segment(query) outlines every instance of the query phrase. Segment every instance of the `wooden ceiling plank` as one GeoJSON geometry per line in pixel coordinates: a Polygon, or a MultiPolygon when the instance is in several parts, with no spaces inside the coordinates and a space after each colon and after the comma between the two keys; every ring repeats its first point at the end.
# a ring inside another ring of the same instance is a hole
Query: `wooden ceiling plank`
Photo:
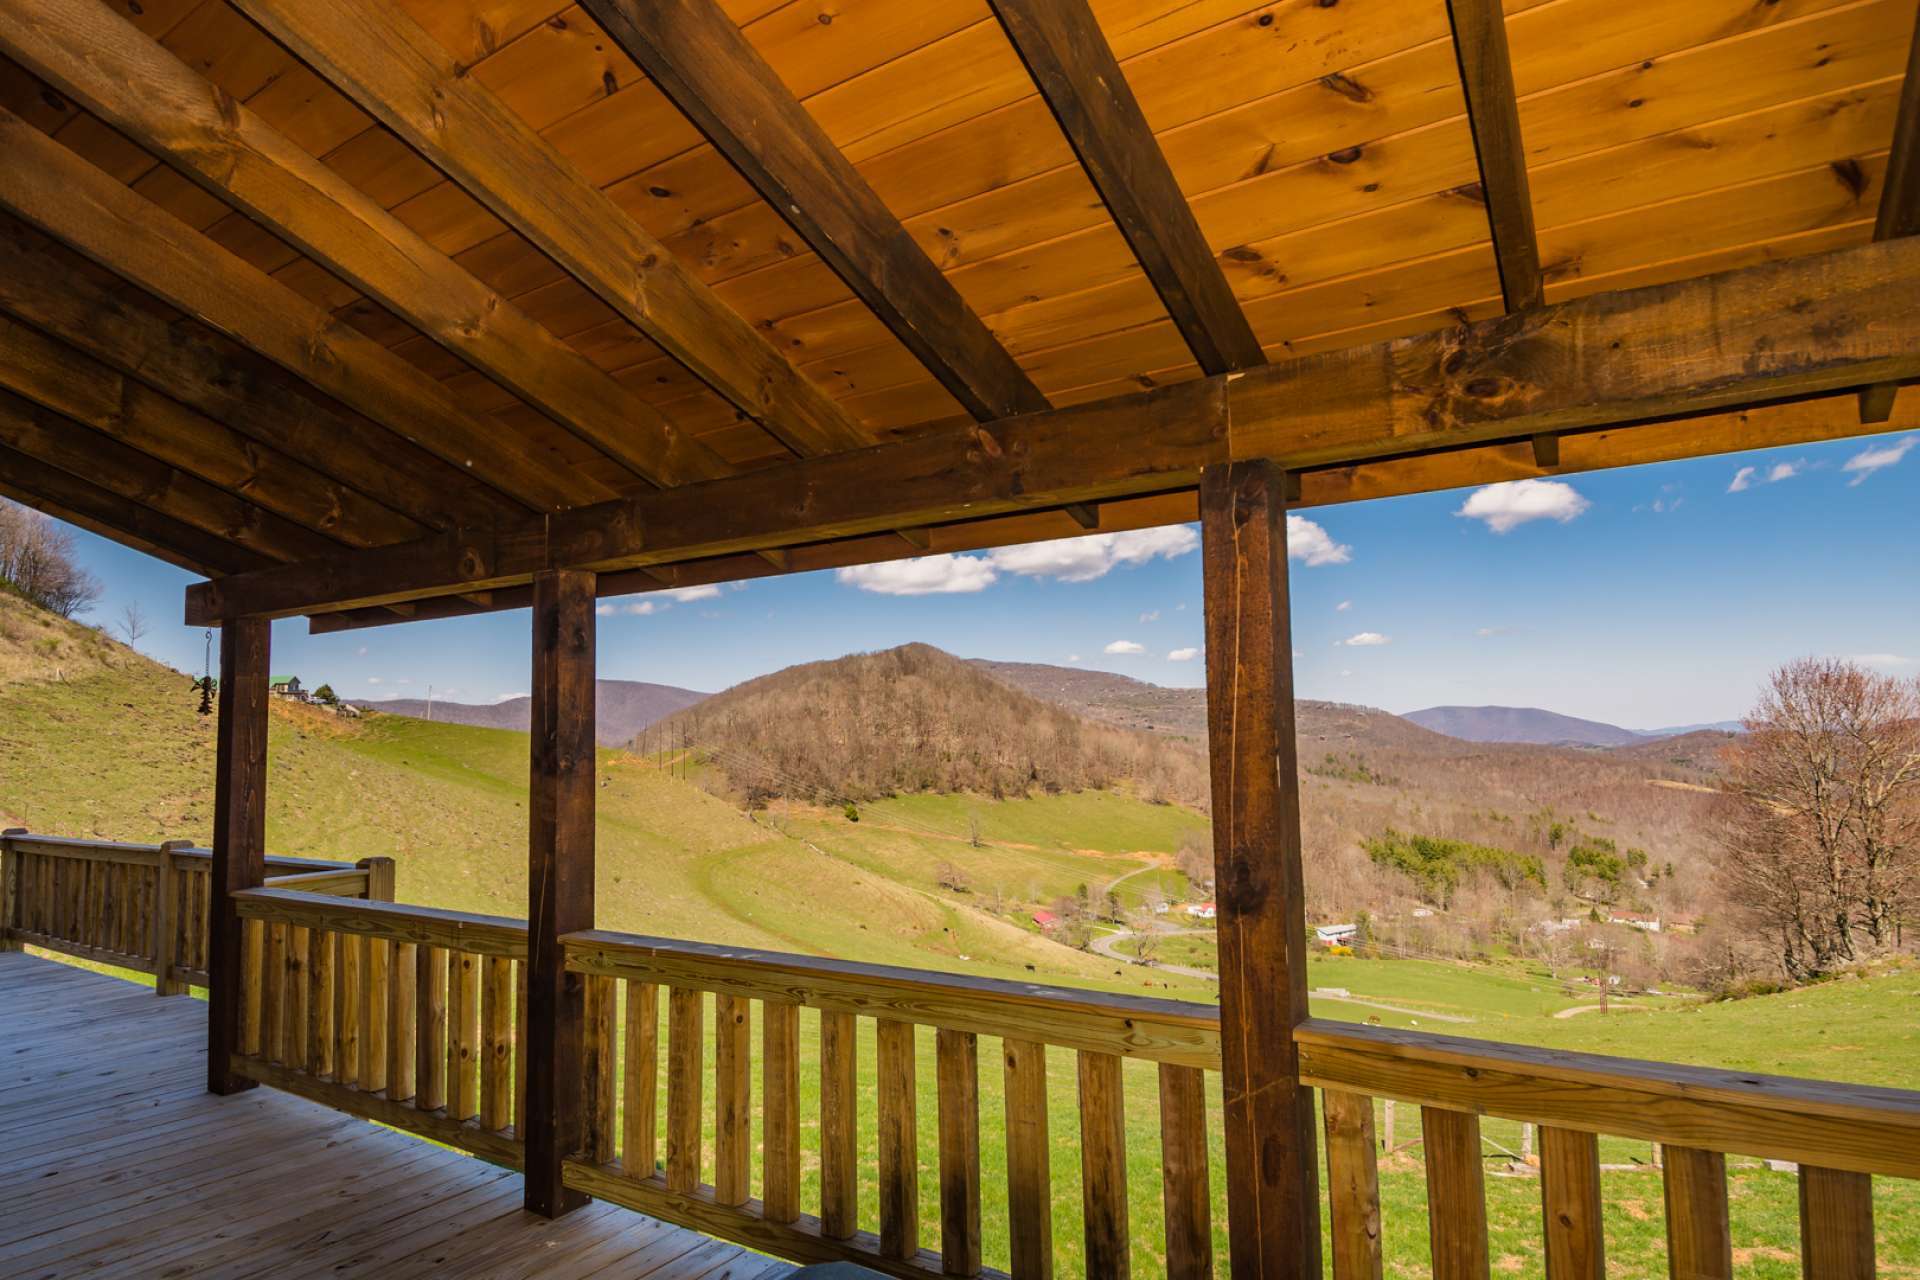
{"type": "MultiPolygon", "coordinates": [[[[195,573],[204,575],[237,573],[275,563],[268,557],[126,499],[74,474],[49,465],[18,451],[0,444],[0,495],[195,573]]],[[[394,621],[387,611],[372,611],[375,617],[394,621]]]]}
{"type": "Polygon", "coordinates": [[[1716,413],[1734,407],[1920,377],[1920,314],[1909,304],[1920,283],[1920,240],[1908,239],[1554,305],[1431,333],[1209,377],[1140,395],[939,433],[557,514],[538,527],[502,531],[492,538],[442,538],[189,587],[190,618],[281,615],[521,584],[538,569],[559,566],[607,570],[1188,487],[1204,466],[1241,458],[1269,458],[1289,469],[1319,468],[1666,417],[1716,413]]]}
{"type": "Polygon", "coordinates": [[[1544,278],[1541,267],[1504,14],[1501,0],[1448,0],[1448,9],[1480,174],[1480,182],[1492,231],[1504,299],[1509,313],[1538,308],[1544,300],[1544,278]]]}
{"type": "Polygon", "coordinates": [[[9,218],[0,220],[0,310],[242,433],[251,440],[279,448],[306,465],[423,524],[439,529],[454,524],[485,525],[528,514],[529,507],[509,501],[439,458],[361,416],[316,399],[279,366],[186,321],[173,322],[140,301],[112,290],[71,264],[40,234],[9,218]]]}
{"type": "Polygon", "coordinates": [[[378,546],[422,536],[428,527],[393,512],[358,493],[229,428],[12,319],[0,315],[0,387],[321,534],[353,546],[378,546]]]}
{"type": "Polygon", "coordinates": [[[610,491],[517,446],[497,429],[469,415],[439,385],[390,352],[308,304],[13,115],[0,112],[0,145],[10,157],[0,168],[0,206],[116,274],[267,357],[327,393],[511,495],[546,509],[606,497],[610,491]]]}
{"type": "Polygon", "coordinates": [[[585,0],[583,7],[745,178],[950,392],[981,421],[1047,409],[1045,398],[716,0],[585,0]]]}
{"type": "Polygon", "coordinates": [[[418,329],[638,475],[664,486],[726,474],[726,465],[532,319],[433,248],[410,229],[247,107],[223,96],[191,68],[94,0],[44,0],[25,15],[18,0],[0,3],[0,49],[148,149],[170,160],[212,195],[234,205],[418,329]]]}
{"type": "Polygon", "coordinates": [[[519,117],[458,67],[440,43],[386,0],[342,0],[319,6],[300,0],[237,0],[239,8],[439,168],[717,390],[800,452],[816,453],[866,444],[869,437],[744,319],[734,312],[519,117]]]}
{"type": "Polygon", "coordinates": [[[0,391],[0,443],[53,467],[84,478],[128,503],[145,507],[277,561],[301,561],[338,551],[341,544],[225,491],[197,477],[10,392],[0,391]]]}
{"type": "MultiPolygon", "coordinates": [[[[1896,117],[1893,139],[1875,222],[1874,237],[1877,241],[1920,234],[1920,20],[1909,43],[1909,56],[1896,117]]],[[[1864,424],[1882,424],[1890,420],[1895,400],[1895,388],[1887,383],[1864,389],[1859,398],[1860,421],[1864,424]]]]}
{"type": "Polygon", "coordinates": [[[1087,0],[991,0],[993,9],[1114,220],[1205,373],[1216,374],[1262,365],[1266,359],[1087,0]]]}

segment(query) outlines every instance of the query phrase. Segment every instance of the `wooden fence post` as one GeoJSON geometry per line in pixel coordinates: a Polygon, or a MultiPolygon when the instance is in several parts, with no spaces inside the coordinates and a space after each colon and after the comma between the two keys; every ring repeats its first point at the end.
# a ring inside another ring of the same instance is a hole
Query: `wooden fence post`
{"type": "Polygon", "coordinates": [[[20,910],[21,894],[18,855],[14,852],[10,837],[29,835],[28,828],[9,828],[0,832],[0,951],[20,951],[25,945],[11,934],[18,924],[17,914],[20,910]]]}
{"type": "Polygon", "coordinates": [[[179,962],[177,939],[180,910],[177,904],[177,879],[174,850],[193,847],[189,840],[170,840],[160,844],[156,866],[156,882],[152,902],[151,932],[157,996],[186,994],[189,984],[173,978],[173,970],[179,962]]]}
{"type": "Polygon", "coordinates": [[[593,927],[595,772],[595,574],[581,571],[545,571],[534,581],[530,784],[528,1012],[524,1197],[527,1210],[552,1219],[586,1203],[586,1196],[563,1185],[564,1159],[582,1148],[585,1133],[584,1062],[584,985],[581,975],[566,973],[561,936],[593,927]]]}
{"type": "Polygon", "coordinates": [[[209,1014],[209,1091],[224,1095],[251,1089],[256,1082],[231,1071],[231,1058],[240,1048],[243,951],[241,922],[231,898],[233,892],[263,884],[265,867],[265,803],[270,643],[270,620],[251,617],[228,621],[221,629],[221,673],[219,682],[214,821],[208,931],[209,1014]]]}
{"type": "Polygon", "coordinates": [[[1287,475],[1271,462],[1260,460],[1207,467],[1200,484],[1209,738],[1218,934],[1230,1262],[1236,1280],[1322,1276],[1314,1099],[1312,1090],[1300,1084],[1294,1028],[1308,1016],[1304,912],[1285,529],[1287,475]]]}
{"type": "Polygon", "coordinates": [[[359,860],[356,864],[357,868],[367,873],[366,899],[387,902],[395,902],[395,861],[390,857],[379,856],[359,860]]]}

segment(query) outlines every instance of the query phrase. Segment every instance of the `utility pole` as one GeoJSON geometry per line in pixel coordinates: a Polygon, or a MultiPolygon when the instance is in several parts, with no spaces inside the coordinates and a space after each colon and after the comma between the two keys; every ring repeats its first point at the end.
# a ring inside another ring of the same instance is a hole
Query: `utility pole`
{"type": "Polygon", "coordinates": [[[433,686],[429,684],[427,691],[426,719],[431,723],[433,716],[433,686]]]}

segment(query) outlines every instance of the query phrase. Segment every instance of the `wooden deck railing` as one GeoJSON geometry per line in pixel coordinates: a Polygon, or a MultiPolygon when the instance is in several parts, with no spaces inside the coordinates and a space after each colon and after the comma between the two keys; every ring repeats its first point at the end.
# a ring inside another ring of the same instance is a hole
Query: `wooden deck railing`
{"type": "Polygon", "coordinates": [[[524,1147],[515,1122],[524,1109],[524,1059],[515,1046],[525,1044],[526,922],[374,901],[347,901],[293,889],[262,888],[233,895],[242,924],[241,1051],[232,1061],[235,1073],[457,1147],[505,1167],[521,1167],[524,1147]]]}
{"type": "Polygon", "coordinates": [[[1051,1275],[1054,1253],[1047,1069],[1049,1047],[1075,1054],[1087,1275],[1125,1277],[1130,1249],[1122,1060],[1139,1057],[1159,1064],[1162,1172],[1170,1276],[1211,1275],[1212,1233],[1203,1072],[1219,1066],[1218,1012],[1206,1006],[591,931],[565,937],[567,967],[587,977],[589,1149],[567,1163],[567,1184],[589,1194],[798,1261],[849,1259],[894,1276],[999,1276],[982,1258],[978,1036],[998,1037],[1002,1049],[1010,1271],[1016,1277],[1051,1275]],[[812,1212],[801,1205],[801,1009],[818,1010],[819,1194],[812,1212]],[[921,1248],[919,1133],[930,1122],[937,1130],[940,1251],[921,1248]],[[859,1129],[877,1133],[879,1231],[859,1230],[859,1129]],[[876,1114],[860,1115],[857,1023],[874,1022],[876,1114]],[[919,1050],[931,1032],[937,1114],[926,1118],[917,1111],[919,1050]],[[759,1005],[761,1131],[751,1132],[754,1048],[749,1031],[759,1005]],[[714,1010],[712,1098],[706,1098],[707,996],[714,1010]],[[748,1183],[756,1137],[763,1171],[758,1199],[748,1183]],[[663,1058],[667,1085],[663,1143],[656,1099],[663,1058]],[[715,1133],[711,1153],[702,1145],[709,1106],[715,1133]],[[615,1045],[616,1010],[624,1010],[622,1044],[615,1045]],[[715,1179],[702,1181],[709,1155],[715,1179]]]}
{"type": "MultiPolygon", "coordinates": [[[[211,854],[183,840],[151,845],[55,837],[13,830],[0,834],[0,939],[8,945],[25,944],[154,975],[160,995],[176,994],[206,982],[211,854]]],[[[314,893],[359,898],[378,895],[391,881],[391,859],[369,859],[357,864],[268,856],[269,884],[295,886],[314,893]]]]}

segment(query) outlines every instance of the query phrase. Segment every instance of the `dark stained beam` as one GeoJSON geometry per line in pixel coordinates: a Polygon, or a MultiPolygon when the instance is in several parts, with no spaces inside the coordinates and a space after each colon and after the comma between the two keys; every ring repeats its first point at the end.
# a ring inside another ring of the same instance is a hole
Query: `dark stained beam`
{"type": "Polygon", "coordinates": [[[297,295],[11,113],[0,110],[0,206],[108,270],[281,365],[297,376],[494,486],[542,507],[563,507],[611,496],[608,488],[529,450],[519,448],[499,425],[467,412],[446,387],[400,357],[297,295]]]}
{"type": "Polygon", "coordinates": [[[160,514],[275,561],[301,561],[339,551],[339,543],[57,413],[5,391],[0,391],[0,444],[92,483],[128,503],[148,507],[160,514]]]}
{"type": "Polygon", "coordinates": [[[429,530],[424,526],[195,411],[10,318],[0,315],[0,387],[291,521],[350,546],[379,546],[419,537],[429,530]]]}
{"type": "Polygon", "coordinates": [[[587,1197],[564,1184],[564,1159],[582,1149],[586,1137],[584,977],[566,972],[563,935],[594,928],[596,745],[595,727],[596,651],[595,581],[592,573],[566,571],[541,573],[533,583],[528,909],[526,1106],[524,1204],[529,1211],[552,1219],[586,1203],[587,1197]]]}
{"type": "Polygon", "coordinates": [[[1437,332],[1284,362],[1072,408],[938,433],[558,514],[538,526],[431,540],[190,587],[191,616],[285,615],[520,584],[545,567],[580,567],[604,571],[1190,487],[1202,467],[1251,458],[1270,458],[1292,469],[1324,468],[1624,423],[1693,415],[1920,376],[1920,313],[1910,302],[1920,284],[1920,241],[1911,239],[1760,265],[1722,275],[1588,297],[1437,332]]]}
{"type": "Polygon", "coordinates": [[[994,11],[1083,166],[1204,372],[1214,375],[1264,364],[1266,358],[1096,19],[1087,0],[991,0],[994,11]]]}
{"type": "Polygon", "coordinates": [[[1304,898],[1288,600],[1285,477],[1270,461],[1248,461],[1208,467],[1200,482],[1209,755],[1213,821],[1228,1232],[1233,1276],[1285,1280],[1322,1275],[1314,1091],[1301,1083],[1294,1031],[1308,1016],[1304,898]]]}
{"type": "Polygon", "coordinates": [[[1047,409],[1045,397],[747,38],[716,0],[584,0],[583,6],[734,167],[973,416],[985,420],[1047,409]]]}
{"type": "Polygon", "coordinates": [[[1063,511],[1085,530],[1093,531],[1100,529],[1101,519],[1098,503],[1074,503],[1064,506],[1063,511]]]}
{"type": "Polygon", "coordinates": [[[471,475],[370,420],[322,399],[277,365],[189,321],[166,316],[143,299],[103,284],[95,268],[73,262],[65,250],[15,219],[0,217],[0,309],[95,359],[234,429],[254,442],[278,448],[300,462],[429,527],[484,526],[529,514],[529,508],[476,481],[471,475]]]}
{"type": "Polygon", "coordinates": [[[383,124],[719,393],[803,456],[869,443],[869,434],[606,195],[581,175],[551,144],[454,61],[450,52],[391,0],[238,0],[235,6],[383,124]]]}
{"type": "MultiPolygon", "coordinates": [[[[1875,224],[1874,240],[1882,241],[1920,234],[1920,20],[1909,43],[1909,56],[1896,117],[1895,128],[1875,224]]],[[[1891,384],[1881,384],[1862,390],[1859,400],[1861,423],[1880,424],[1889,421],[1893,408],[1896,388],[1891,384]]]]}
{"type": "Polygon", "coordinates": [[[110,9],[91,0],[45,0],[30,14],[0,5],[0,50],[143,147],[169,161],[214,196],[234,206],[636,475],[663,486],[727,474],[730,468],[705,445],[674,427],[653,407],[445,255],[345,179],[248,109],[214,88],[200,74],[110,9]]]}
{"type": "Polygon", "coordinates": [[[1505,304],[1509,312],[1520,312],[1543,304],[1544,284],[1501,0],[1447,0],[1455,49],[1479,166],[1505,304]]]}
{"type": "MultiPolygon", "coordinates": [[[[207,575],[236,573],[272,564],[272,559],[120,496],[85,479],[0,444],[0,493],[18,502],[192,572],[207,575]]],[[[371,617],[394,622],[391,612],[370,610],[371,617]]]]}

